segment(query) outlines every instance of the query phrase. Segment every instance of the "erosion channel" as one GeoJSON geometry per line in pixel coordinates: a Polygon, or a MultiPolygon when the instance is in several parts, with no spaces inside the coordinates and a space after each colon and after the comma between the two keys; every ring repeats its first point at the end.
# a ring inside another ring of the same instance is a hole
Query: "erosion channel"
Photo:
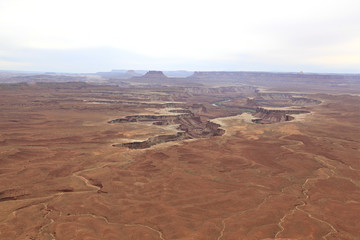
{"type": "MultiPolygon", "coordinates": [[[[127,147],[131,149],[143,149],[148,148],[157,144],[173,141],[177,141],[200,138],[205,138],[223,135],[225,132],[219,124],[213,122],[209,119],[202,119],[199,113],[208,111],[204,105],[200,104],[194,104],[191,106],[182,106],[182,108],[176,108],[168,110],[168,114],[158,115],[132,115],[122,118],[114,119],[108,122],[110,124],[137,122],[152,122],[153,125],[163,126],[170,125],[177,125],[176,129],[179,131],[175,134],[169,135],[159,135],[151,137],[144,141],[137,141],[117,144],[113,144],[114,147],[127,147]]],[[[212,106],[223,108],[234,108],[242,112],[246,112],[251,113],[254,118],[251,122],[258,124],[270,124],[280,122],[290,121],[294,119],[290,114],[298,114],[309,113],[309,111],[297,109],[290,110],[288,109],[266,109],[260,106],[252,99],[247,99],[246,104],[240,106],[224,105],[224,103],[228,103],[232,101],[232,99],[227,98],[222,101],[217,102],[212,104],[212,106]]],[[[267,102],[271,102],[269,99],[267,102]]]]}

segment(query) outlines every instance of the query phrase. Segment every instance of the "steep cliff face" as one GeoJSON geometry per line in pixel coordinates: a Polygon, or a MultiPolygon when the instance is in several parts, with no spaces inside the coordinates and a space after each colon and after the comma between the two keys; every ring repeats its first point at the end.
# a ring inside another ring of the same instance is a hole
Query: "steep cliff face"
{"type": "Polygon", "coordinates": [[[115,119],[108,122],[109,123],[117,123],[132,122],[136,122],[155,121],[161,121],[170,123],[174,123],[177,119],[178,120],[189,118],[192,118],[194,115],[191,113],[183,113],[185,114],[173,115],[135,115],[127,116],[124,118],[115,119]]]}
{"type": "Polygon", "coordinates": [[[195,114],[206,113],[207,113],[207,110],[204,105],[200,104],[194,104],[186,109],[190,110],[190,111],[195,114]]]}
{"type": "Polygon", "coordinates": [[[309,98],[302,96],[294,96],[293,94],[287,93],[258,93],[254,100],[263,105],[280,106],[303,106],[320,104],[321,102],[317,100],[309,98]]]}
{"type": "Polygon", "coordinates": [[[264,124],[268,124],[280,122],[290,121],[294,119],[295,118],[287,114],[296,114],[309,113],[309,111],[301,110],[273,110],[261,108],[257,108],[255,113],[252,115],[258,119],[251,120],[255,123],[264,124]]]}
{"type": "Polygon", "coordinates": [[[248,107],[255,108],[259,106],[259,104],[256,100],[251,98],[247,98],[245,106],[248,107]]]}
{"type": "Polygon", "coordinates": [[[221,125],[208,121],[206,124],[206,129],[209,129],[209,133],[213,136],[220,136],[224,134],[225,132],[225,130],[221,129],[221,125]]]}
{"type": "Polygon", "coordinates": [[[298,106],[312,105],[316,105],[321,103],[321,101],[315,99],[311,99],[303,97],[292,97],[291,100],[292,104],[298,106]]]}
{"type": "Polygon", "coordinates": [[[260,107],[256,109],[256,113],[266,114],[279,113],[292,114],[296,114],[309,113],[309,111],[297,109],[288,109],[284,110],[280,109],[270,109],[260,108],[260,107]]]}
{"type": "Polygon", "coordinates": [[[177,129],[180,131],[174,135],[161,135],[152,137],[144,141],[140,142],[134,142],[112,145],[114,146],[127,147],[137,149],[147,148],[157,144],[165,142],[182,140],[187,139],[202,138],[214,136],[221,136],[226,132],[222,129],[221,129],[219,124],[213,123],[209,121],[205,122],[201,121],[200,117],[194,114],[193,110],[197,112],[206,112],[206,108],[200,104],[195,104],[191,106],[184,109],[169,110],[170,112],[179,114],[173,115],[136,115],[128,116],[124,118],[115,119],[107,122],[111,124],[115,123],[136,122],[153,122],[154,125],[178,125],[177,129]]]}

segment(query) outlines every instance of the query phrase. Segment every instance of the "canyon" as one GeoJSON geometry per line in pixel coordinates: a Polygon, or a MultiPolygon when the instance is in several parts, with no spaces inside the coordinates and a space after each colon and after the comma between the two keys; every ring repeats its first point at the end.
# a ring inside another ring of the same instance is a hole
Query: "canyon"
{"type": "Polygon", "coordinates": [[[159,71],[144,73],[123,71],[90,75],[25,74],[11,73],[0,75],[0,183],[0,239],[42,240],[49,239],[130,239],[182,239],[248,240],[313,239],[334,240],[360,239],[360,83],[357,75],[338,75],[324,74],[228,72],[199,72],[183,77],[171,77],[159,71]]]}

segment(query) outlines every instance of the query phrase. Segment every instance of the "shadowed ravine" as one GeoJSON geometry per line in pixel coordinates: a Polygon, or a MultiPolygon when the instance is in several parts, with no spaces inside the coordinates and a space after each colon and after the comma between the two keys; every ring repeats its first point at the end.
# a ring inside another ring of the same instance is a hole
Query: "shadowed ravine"
{"type": "MultiPolygon", "coordinates": [[[[190,139],[210,137],[215,136],[219,136],[223,135],[225,131],[221,129],[219,124],[214,123],[210,121],[206,121],[205,123],[200,120],[200,117],[189,111],[188,113],[176,115],[144,115],[128,116],[123,119],[116,119],[108,122],[111,123],[140,122],[153,122],[154,125],[178,125],[177,130],[180,130],[174,135],[160,135],[149,138],[145,141],[116,144],[112,145],[115,147],[127,147],[133,149],[141,149],[148,148],[157,144],[173,141],[177,141],[190,139]]],[[[179,110],[176,112],[182,112],[188,110],[179,110]]]]}
{"type": "MultiPolygon", "coordinates": [[[[209,120],[204,123],[199,116],[187,109],[178,110],[170,110],[169,113],[181,113],[174,115],[137,115],[127,116],[124,118],[115,119],[107,122],[111,124],[117,123],[142,122],[151,122],[155,125],[163,126],[170,125],[179,125],[175,128],[180,131],[173,135],[160,135],[151,137],[144,141],[128,142],[130,143],[113,144],[114,147],[127,147],[131,149],[141,149],[148,148],[155,145],[168,142],[185,140],[189,139],[204,138],[223,135],[225,132],[220,125],[209,120]]],[[[252,114],[255,118],[251,121],[258,124],[269,124],[281,122],[290,121],[294,119],[290,114],[298,114],[309,113],[309,111],[301,110],[269,110],[257,107],[252,114]]],[[[202,107],[203,112],[208,110],[202,106],[202,107]]],[[[224,102],[229,102],[229,100],[225,100],[224,102]]]]}

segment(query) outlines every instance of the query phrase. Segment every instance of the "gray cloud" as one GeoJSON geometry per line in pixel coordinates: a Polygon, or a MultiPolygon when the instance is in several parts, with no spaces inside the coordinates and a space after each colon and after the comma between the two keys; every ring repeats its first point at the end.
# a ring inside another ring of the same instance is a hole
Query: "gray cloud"
{"type": "Polygon", "coordinates": [[[224,2],[199,0],[198,1],[184,0],[175,4],[164,0],[155,0],[151,3],[146,0],[123,1],[107,0],[103,3],[96,1],[90,2],[83,0],[74,1],[65,0],[54,3],[44,0],[3,0],[0,5],[0,69],[76,72],[86,72],[107,71],[114,68],[141,69],[156,69],[171,70],[178,69],[201,70],[241,70],[339,72],[360,72],[360,16],[358,12],[360,2],[353,0],[314,1],[310,0],[296,1],[276,0],[270,1],[266,0],[252,1],[224,0],[224,2]]]}
{"type": "Polygon", "coordinates": [[[229,59],[223,59],[219,60],[215,58],[211,59],[201,60],[180,58],[155,58],[113,48],[93,48],[58,50],[51,50],[24,48],[18,48],[14,49],[8,49],[5,55],[0,54],[0,62],[5,61],[9,63],[13,63],[13,67],[8,67],[7,70],[17,70],[67,72],[89,72],[108,71],[112,69],[143,69],[176,70],[180,69],[197,70],[222,70],[231,71],[235,70],[240,71],[282,71],[295,72],[299,71],[316,72],[355,72],[359,69],[349,67],[334,69],[325,65],[309,64],[285,62],[281,58],[279,59],[275,56],[259,56],[243,54],[238,54],[229,59]]]}

